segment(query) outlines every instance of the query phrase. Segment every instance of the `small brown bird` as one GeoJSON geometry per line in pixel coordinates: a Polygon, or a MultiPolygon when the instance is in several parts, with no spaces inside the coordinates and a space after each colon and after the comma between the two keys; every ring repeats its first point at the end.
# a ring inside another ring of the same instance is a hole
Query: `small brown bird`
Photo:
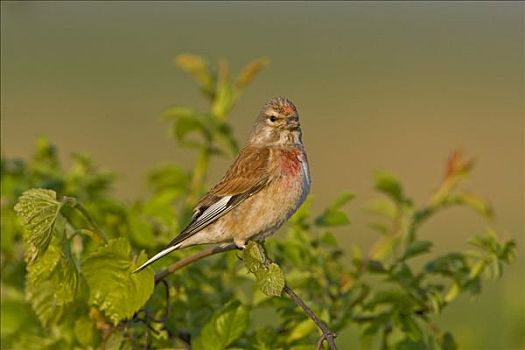
{"type": "Polygon", "coordinates": [[[248,141],[222,179],[200,200],[195,209],[190,223],[169,245],[134,271],[137,272],[164,256],[177,249],[200,244],[234,242],[239,248],[243,248],[248,240],[261,241],[279,229],[302,204],[310,190],[310,176],[306,153],[303,144],[297,109],[290,100],[278,97],[268,101],[260,112],[248,141]]]}

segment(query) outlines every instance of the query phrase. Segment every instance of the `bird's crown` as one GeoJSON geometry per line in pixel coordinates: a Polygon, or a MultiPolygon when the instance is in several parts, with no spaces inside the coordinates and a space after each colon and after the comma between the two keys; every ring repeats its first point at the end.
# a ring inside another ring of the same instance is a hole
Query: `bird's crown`
{"type": "Polygon", "coordinates": [[[265,108],[271,108],[280,113],[287,115],[289,115],[297,113],[297,110],[295,106],[289,99],[282,97],[277,97],[270,100],[265,104],[265,108]]]}

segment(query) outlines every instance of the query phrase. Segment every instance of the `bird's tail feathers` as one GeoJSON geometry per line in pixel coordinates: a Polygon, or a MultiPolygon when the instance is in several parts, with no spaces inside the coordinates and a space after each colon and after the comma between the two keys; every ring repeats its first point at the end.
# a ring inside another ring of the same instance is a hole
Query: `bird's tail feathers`
{"type": "Polygon", "coordinates": [[[141,271],[154,262],[168,254],[177,249],[181,246],[181,242],[172,246],[170,246],[161,251],[152,257],[139,267],[132,272],[136,273],[141,271]]]}

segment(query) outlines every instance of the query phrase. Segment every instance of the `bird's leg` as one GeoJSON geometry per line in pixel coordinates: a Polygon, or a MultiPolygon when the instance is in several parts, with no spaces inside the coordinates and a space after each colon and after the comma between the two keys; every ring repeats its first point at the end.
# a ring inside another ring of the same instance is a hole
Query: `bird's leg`
{"type": "Polygon", "coordinates": [[[235,239],[234,242],[235,246],[236,244],[237,249],[242,250],[244,250],[246,247],[246,241],[244,240],[239,239],[235,239]]]}

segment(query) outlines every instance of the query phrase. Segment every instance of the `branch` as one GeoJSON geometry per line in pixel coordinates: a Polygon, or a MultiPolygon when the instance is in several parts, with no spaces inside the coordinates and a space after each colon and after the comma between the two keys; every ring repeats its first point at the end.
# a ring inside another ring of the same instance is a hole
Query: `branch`
{"type": "Polygon", "coordinates": [[[237,249],[237,246],[233,243],[230,244],[211,247],[203,250],[194,255],[185,258],[176,262],[169,266],[165,269],[160,271],[155,274],[155,284],[159,283],[162,280],[167,276],[177,271],[194,262],[207,257],[220,253],[228,251],[237,249]]]}
{"type": "Polygon", "coordinates": [[[337,350],[337,345],[336,347],[335,340],[336,334],[330,330],[326,324],[320,319],[317,316],[304,302],[298,295],[285,284],[283,290],[296,304],[302,308],[304,312],[308,315],[322,332],[322,334],[317,345],[317,350],[321,349],[324,342],[326,340],[331,350],[337,350]]]}
{"type": "Polygon", "coordinates": [[[77,199],[73,197],[63,196],[61,200],[63,203],[68,205],[72,208],[76,209],[81,216],[88,222],[92,230],[94,230],[98,237],[105,243],[107,243],[107,239],[105,234],[95,221],[87,210],[77,199]]]}
{"type": "MultiPolygon", "coordinates": [[[[155,274],[155,282],[156,284],[162,281],[167,276],[181,269],[194,262],[213,255],[233,250],[238,249],[234,243],[231,244],[216,246],[205,249],[191,256],[185,258],[174,263],[165,269],[155,274]]],[[[325,340],[327,341],[331,350],[337,350],[335,340],[336,334],[330,330],[326,324],[320,319],[317,316],[304,302],[298,295],[285,284],[283,290],[296,304],[302,308],[304,312],[308,315],[322,332],[321,337],[316,348],[320,350],[325,340]]]]}

